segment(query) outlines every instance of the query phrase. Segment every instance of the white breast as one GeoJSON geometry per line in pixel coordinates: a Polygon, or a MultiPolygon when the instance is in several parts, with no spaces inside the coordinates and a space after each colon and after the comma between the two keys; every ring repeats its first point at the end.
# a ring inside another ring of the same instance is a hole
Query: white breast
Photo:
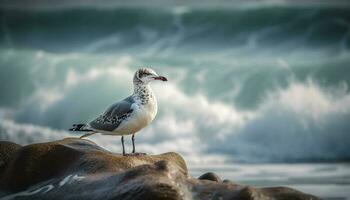
{"type": "Polygon", "coordinates": [[[134,103],[132,106],[133,112],[129,119],[121,123],[117,129],[114,132],[119,135],[124,135],[133,134],[137,132],[152,122],[155,117],[157,113],[157,104],[156,100],[149,101],[146,105],[142,105],[138,103],[134,103]]]}

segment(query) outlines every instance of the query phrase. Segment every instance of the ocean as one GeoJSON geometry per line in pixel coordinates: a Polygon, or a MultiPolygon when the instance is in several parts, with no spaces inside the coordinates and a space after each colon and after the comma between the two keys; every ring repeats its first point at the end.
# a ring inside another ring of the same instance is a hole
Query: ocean
{"type": "MultiPolygon", "coordinates": [[[[186,160],[193,175],[197,176],[206,171],[214,171],[224,178],[240,183],[261,186],[287,185],[329,199],[350,199],[350,165],[350,95],[349,91],[350,75],[350,5],[330,3],[298,4],[260,4],[256,2],[241,5],[221,1],[221,6],[177,5],[166,6],[122,5],[106,6],[82,5],[37,8],[0,4],[0,139],[26,144],[80,136],[66,131],[72,124],[91,120],[113,102],[123,98],[132,92],[132,75],[139,67],[149,67],[168,78],[168,83],[156,83],[152,85],[158,100],[159,108],[157,117],[153,123],[136,135],[136,150],[153,154],[172,151],[179,152],[186,160]]],[[[95,135],[89,138],[110,151],[121,152],[120,137],[95,135]]],[[[131,139],[127,138],[127,151],[131,150],[131,139]]]]}

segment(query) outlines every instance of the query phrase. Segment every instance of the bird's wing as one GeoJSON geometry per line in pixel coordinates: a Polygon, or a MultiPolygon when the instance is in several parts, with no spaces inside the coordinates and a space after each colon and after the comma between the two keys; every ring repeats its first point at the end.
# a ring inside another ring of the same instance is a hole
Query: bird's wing
{"type": "Polygon", "coordinates": [[[131,113],[133,112],[132,105],[135,102],[131,96],[127,98],[108,107],[106,111],[101,115],[89,123],[89,125],[92,129],[96,130],[111,131],[115,130],[120,125],[123,120],[130,116],[131,113]]]}

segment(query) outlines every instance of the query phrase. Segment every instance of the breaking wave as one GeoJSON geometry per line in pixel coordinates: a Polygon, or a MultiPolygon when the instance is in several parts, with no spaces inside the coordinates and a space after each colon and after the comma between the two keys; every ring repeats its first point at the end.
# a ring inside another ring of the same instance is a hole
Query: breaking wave
{"type": "MultiPolygon", "coordinates": [[[[146,128],[136,137],[138,150],[153,153],[169,151],[178,151],[194,163],[243,161],[244,162],[282,162],[311,161],[331,161],[348,160],[350,155],[347,149],[350,139],[348,133],[350,129],[348,122],[350,118],[350,98],[346,82],[336,87],[323,88],[310,78],[303,82],[291,79],[286,87],[274,89],[262,96],[258,104],[251,109],[241,109],[232,102],[221,101],[217,99],[212,100],[200,91],[193,93],[186,93],[178,84],[179,80],[175,78],[170,83],[153,85],[159,104],[159,113],[152,125],[146,128]]],[[[125,57],[112,65],[98,68],[94,67],[81,71],[71,68],[67,69],[62,79],[52,84],[45,84],[37,85],[32,95],[19,105],[20,109],[2,115],[0,139],[13,141],[24,144],[62,138],[69,136],[76,136],[65,131],[72,123],[90,120],[105,109],[106,105],[127,95],[132,91],[130,83],[134,69],[130,66],[134,63],[129,57],[125,57]]],[[[118,137],[96,135],[90,138],[111,151],[120,151],[120,142],[118,137]]],[[[159,68],[159,74],[166,74],[168,70],[159,68]]]]}
{"type": "MultiPolygon", "coordinates": [[[[350,161],[350,153],[347,149],[350,144],[350,96],[348,87],[350,83],[349,24],[349,8],[319,7],[289,7],[277,8],[269,6],[242,9],[163,8],[155,11],[145,8],[74,8],[54,10],[26,10],[1,8],[0,55],[0,139],[26,144],[53,140],[75,135],[66,131],[72,123],[89,121],[105,109],[109,104],[130,94],[132,90],[131,82],[134,71],[140,66],[150,66],[160,74],[166,75],[170,81],[165,84],[152,85],[158,98],[159,112],[154,122],[135,137],[138,150],[153,153],[177,150],[193,163],[228,162],[297,162],[350,161]]],[[[95,135],[90,138],[109,150],[119,152],[121,147],[119,137],[95,135]]]]}

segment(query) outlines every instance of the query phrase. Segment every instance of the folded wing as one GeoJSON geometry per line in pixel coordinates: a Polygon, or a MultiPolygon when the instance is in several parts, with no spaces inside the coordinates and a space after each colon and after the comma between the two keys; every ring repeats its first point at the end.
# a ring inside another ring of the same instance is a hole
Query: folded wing
{"type": "Polygon", "coordinates": [[[93,129],[97,131],[99,130],[106,131],[112,131],[116,130],[123,121],[128,119],[132,113],[133,111],[132,106],[135,102],[131,96],[127,98],[108,107],[106,111],[101,115],[100,116],[89,123],[89,126],[93,129]]]}

